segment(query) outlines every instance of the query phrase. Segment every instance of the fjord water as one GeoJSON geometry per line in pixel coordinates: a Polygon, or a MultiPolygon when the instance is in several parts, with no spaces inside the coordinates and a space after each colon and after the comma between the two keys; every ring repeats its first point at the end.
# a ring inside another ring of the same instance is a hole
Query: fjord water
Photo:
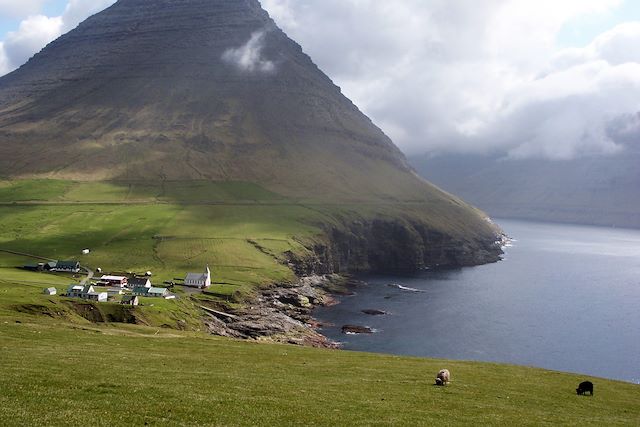
{"type": "Polygon", "coordinates": [[[640,230],[633,230],[501,220],[499,224],[514,241],[505,251],[504,260],[496,264],[445,271],[428,271],[414,277],[374,276],[360,277],[366,284],[355,288],[352,296],[340,297],[338,305],[317,310],[316,317],[327,325],[322,332],[330,338],[343,343],[344,349],[440,358],[488,361],[535,366],[640,383],[640,230]],[[343,335],[340,328],[346,324],[365,325],[377,330],[373,335],[343,335]],[[366,309],[382,310],[390,314],[383,316],[370,316],[361,312],[366,309]],[[398,284],[415,291],[399,289],[398,284]]]}

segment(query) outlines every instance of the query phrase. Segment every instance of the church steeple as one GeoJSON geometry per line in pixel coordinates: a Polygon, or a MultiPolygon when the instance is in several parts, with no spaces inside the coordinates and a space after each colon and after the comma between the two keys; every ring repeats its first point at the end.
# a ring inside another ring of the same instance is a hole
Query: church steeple
{"type": "Polygon", "coordinates": [[[211,286],[211,272],[209,267],[207,263],[205,277],[205,287],[207,287],[207,288],[211,286]]]}

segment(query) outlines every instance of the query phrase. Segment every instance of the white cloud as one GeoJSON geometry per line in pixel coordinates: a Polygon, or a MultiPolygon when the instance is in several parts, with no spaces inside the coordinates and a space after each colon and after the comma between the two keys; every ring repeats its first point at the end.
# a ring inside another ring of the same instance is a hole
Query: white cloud
{"type": "Polygon", "coordinates": [[[44,0],[0,0],[0,16],[16,19],[20,19],[32,15],[40,13],[42,7],[44,3],[44,0]]]}
{"type": "Polygon", "coordinates": [[[21,22],[19,29],[17,31],[8,33],[3,46],[4,53],[8,59],[10,66],[9,68],[14,68],[18,65],[22,64],[37,51],[60,35],[63,27],[63,21],[61,17],[50,18],[42,15],[32,16],[21,22]]]}
{"type": "Polygon", "coordinates": [[[0,75],[4,75],[10,71],[10,67],[8,58],[6,56],[4,48],[4,43],[0,41],[0,75]]]}
{"type": "Polygon", "coordinates": [[[74,28],[88,17],[107,8],[116,2],[116,0],[69,0],[63,15],[64,27],[65,32],[74,28]]]}
{"type": "MultiPolygon", "coordinates": [[[[72,29],[89,16],[102,10],[116,1],[114,0],[69,0],[62,16],[50,17],[38,14],[29,16],[21,22],[18,30],[8,33],[0,47],[0,76],[20,66],[47,44],[66,32],[72,29]]],[[[8,16],[21,16],[27,13],[40,10],[43,2],[34,0],[0,0],[0,11],[8,16]]]]}
{"type": "Polygon", "coordinates": [[[369,0],[263,0],[264,5],[275,19],[366,113],[407,152],[442,151],[478,152],[496,150],[514,157],[533,156],[564,158],[590,153],[609,153],[621,149],[611,128],[616,116],[640,112],[640,95],[631,64],[640,64],[640,39],[636,39],[638,23],[624,25],[602,35],[584,49],[559,50],[556,39],[565,24],[578,22],[590,15],[608,12],[621,5],[621,0],[485,0],[480,8],[471,0],[406,0],[390,2],[369,0]]]}
{"type": "Polygon", "coordinates": [[[259,31],[253,33],[246,44],[237,48],[229,49],[223,53],[222,58],[224,61],[236,67],[243,72],[251,72],[269,73],[275,71],[275,64],[271,61],[263,58],[264,39],[266,35],[265,31],[259,31]]]}

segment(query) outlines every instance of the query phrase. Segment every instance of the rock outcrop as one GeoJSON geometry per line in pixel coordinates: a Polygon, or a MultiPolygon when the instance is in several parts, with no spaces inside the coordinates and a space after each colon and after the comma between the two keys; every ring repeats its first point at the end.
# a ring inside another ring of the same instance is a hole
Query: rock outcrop
{"type": "Polygon", "coordinates": [[[337,275],[302,277],[298,283],[291,285],[282,285],[261,291],[241,308],[224,312],[203,307],[206,314],[205,324],[211,334],[243,339],[264,340],[283,343],[336,349],[338,345],[317,332],[317,325],[311,314],[314,307],[330,304],[332,300],[325,289],[331,286],[334,281],[344,281],[337,275]]]}

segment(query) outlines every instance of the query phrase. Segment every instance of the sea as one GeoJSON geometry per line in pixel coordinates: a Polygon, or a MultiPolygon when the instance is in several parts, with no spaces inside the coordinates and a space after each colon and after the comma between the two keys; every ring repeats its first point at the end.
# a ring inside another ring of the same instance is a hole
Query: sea
{"type": "Polygon", "coordinates": [[[363,284],[354,286],[352,295],[338,297],[338,305],[316,309],[315,317],[324,324],[321,332],[350,350],[425,357],[496,362],[532,366],[640,383],[640,230],[554,224],[509,220],[495,220],[513,240],[504,249],[504,260],[494,264],[448,270],[425,271],[413,276],[373,275],[359,277],[363,284]],[[367,326],[373,330],[373,334],[342,334],[343,325],[367,326]],[[385,315],[366,315],[363,310],[384,311],[385,315]]]}

